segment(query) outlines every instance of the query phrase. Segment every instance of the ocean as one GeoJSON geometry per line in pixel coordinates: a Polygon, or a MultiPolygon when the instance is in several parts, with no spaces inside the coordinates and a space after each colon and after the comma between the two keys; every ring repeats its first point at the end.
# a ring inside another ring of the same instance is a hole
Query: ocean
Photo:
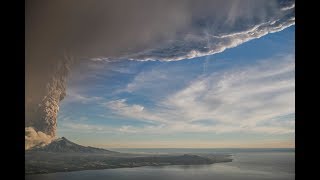
{"type": "Polygon", "coordinates": [[[232,154],[233,160],[232,162],[220,163],[209,165],[177,165],[169,166],[147,167],[124,168],[116,169],[94,170],[67,172],[33,175],[27,175],[25,180],[108,180],[188,180],[261,180],[291,180],[295,179],[295,149],[111,149],[120,152],[143,153],[216,153],[225,153],[232,154]]]}

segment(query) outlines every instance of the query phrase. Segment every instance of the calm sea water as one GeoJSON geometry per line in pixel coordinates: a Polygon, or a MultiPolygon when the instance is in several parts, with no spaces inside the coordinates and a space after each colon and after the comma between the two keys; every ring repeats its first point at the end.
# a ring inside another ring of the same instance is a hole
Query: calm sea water
{"type": "Polygon", "coordinates": [[[56,173],[37,175],[30,175],[26,176],[26,180],[107,180],[160,180],[213,180],[268,180],[291,180],[295,179],[295,154],[294,149],[113,149],[118,151],[125,152],[156,153],[229,153],[233,154],[233,162],[222,163],[218,163],[210,165],[193,165],[184,166],[178,165],[172,166],[150,167],[125,168],[117,169],[95,170],[56,173]]]}

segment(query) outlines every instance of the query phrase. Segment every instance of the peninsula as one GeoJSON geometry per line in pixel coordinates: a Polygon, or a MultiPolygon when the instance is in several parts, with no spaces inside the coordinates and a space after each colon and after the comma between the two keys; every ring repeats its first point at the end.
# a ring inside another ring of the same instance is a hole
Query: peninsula
{"type": "Polygon", "coordinates": [[[63,172],[85,170],[121,168],[148,166],[180,165],[197,165],[210,164],[222,162],[232,162],[231,155],[227,154],[181,154],[177,153],[173,154],[147,154],[121,153],[104,149],[92,147],[88,146],[88,147],[76,144],[63,137],[55,140],[46,146],[33,148],[25,151],[25,174],[38,174],[58,172],[63,172]]]}

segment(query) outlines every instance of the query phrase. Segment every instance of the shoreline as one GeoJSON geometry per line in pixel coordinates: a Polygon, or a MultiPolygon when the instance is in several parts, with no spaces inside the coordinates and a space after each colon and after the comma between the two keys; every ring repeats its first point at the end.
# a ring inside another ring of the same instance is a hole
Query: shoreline
{"type": "Polygon", "coordinates": [[[189,154],[179,155],[149,155],[143,156],[135,154],[126,154],[118,153],[114,155],[112,154],[87,154],[89,153],[74,154],[34,152],[32,153],[26,154],[25,175],[45,174],[61,172],[67,172],[89,170],[114,169],[123,168],[131,168],[151,166],[160,166],[183,165],[208,165],[216,163],[229,162],[233,162],[232,155],[228,154],[220,155],[215,155],[209,154],[206,156],[202,156],[189,154]]]}

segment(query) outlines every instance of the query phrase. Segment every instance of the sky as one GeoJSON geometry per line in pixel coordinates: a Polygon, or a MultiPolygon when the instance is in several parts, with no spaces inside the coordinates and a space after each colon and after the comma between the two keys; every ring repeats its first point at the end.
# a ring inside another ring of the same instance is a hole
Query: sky
{"type": "Polygon", "coordinates": [[[178,61],[133,61],[129,60],[117,62],[93,61],[84,63],[85,71],[81,66],[73,71],[68,80],[67,96],[61,103],[58,119],[57,136],[63,136],[79,144],[107,148],[281,148],[294,147],[295,123],[295,54],[294,42],[295,25],[278,32],[271,33],[216,54],[178,61]]]}

